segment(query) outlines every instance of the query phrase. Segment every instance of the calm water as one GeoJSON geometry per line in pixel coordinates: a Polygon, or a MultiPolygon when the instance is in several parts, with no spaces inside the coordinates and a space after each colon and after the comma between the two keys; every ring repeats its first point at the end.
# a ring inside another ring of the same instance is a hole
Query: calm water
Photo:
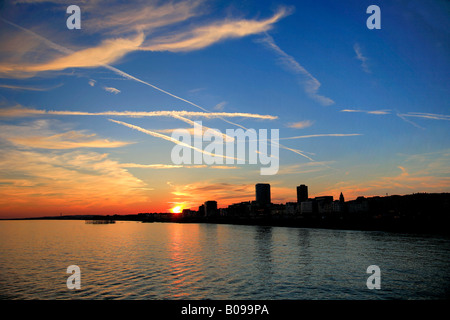
{"type": "Polygon", "coordinates": [[[82,221],[0,221],[0,299],[308,299],[448,299],[450,295],[450,242],[449,238],[398,234],[391,233],[226,225],[120,222],[108,225],[86,224],[82,221]],[[69,290],[66,285],[68,265],[78,265],[81,270],[81,290],[69,290]],[[368,265],[378,265],[381,270],[381,290],[369,290],[366,285],[368,265]]]}

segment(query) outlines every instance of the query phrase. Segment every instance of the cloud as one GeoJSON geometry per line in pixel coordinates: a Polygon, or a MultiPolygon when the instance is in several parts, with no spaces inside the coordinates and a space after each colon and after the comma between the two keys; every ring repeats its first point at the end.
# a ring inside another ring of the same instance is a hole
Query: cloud
{"type": "Polygon", "coordinates": [[[297,154],[309,160],[314,162],[315,160],[305,154],[307,152],[293,148],[288,147],[280,144],[275,143],[275,145],[277,145],[282,148],[286,150],[288,150],[297,154]]]}
{"type": "Polygon", "coordinates": [[[10,76],[14,77],[15,74],[21,76],[32,76],[40,72],[64,70],[70,68],[88,68],[99,67],[116,62],[126,54],[137,49],[143,42],[145,36],[141,33],[133,38],[124,38],[108,39],[103,41],[98,46],[84,49],[67,54],[67,50],[57,50],[66,52],[65,56],[59,57],[44,63],[34,64],[25,61],[19,64],[0,63],[0,73],[4,76],[10,76]]]}
{"type": "Polygon", "coordinates": [[[450,121],[450,115],[435,114],[427,113],[409,112],[410,113],[403,114],[399,114],[400,116],[405,117],[413,117],[425,119],[438,120],[445,120],[450,121]]]}
{"type": "Polygon", "coordinates": [[[340,111],[342,112],[357,113],[363,113],[377,115],[386,115],[391,114],[391,111],[389,110],[375,110],[371,111],[354,109],[344,109],[340,111]]]}
{"type": "MultiPolygon", "coordinates": [[[[123,71],[111,66],[107,64],[100,65],[109,70],[110,70],[126,79],[132,80],[143,84],[161,92],[174,98],[189,104],[205,112],[210,112],[210,111],[188,100],[171,93],[145,81],[131,75],[123,71]]],[[[74,52],[73,51],[57,44],[27,29],[21,27],[3,19],[6,22],[22,30],[33,37],[38,39],[45,43],[52,48],[62,53],[70,55],[74,52]]],[[[219,118],[227,123],[246,129],[245,127],[239,124],[230,121],[226,119],[221,116],[217,117],[219,118]]],[[[7,72],[14,71],[14,68],[8,67],[6,69],[7,72]]],[[[25,74],[21,72],[20,76],[25,76],[25,74]]],[[[0,64],[0,75],[2,67],[0,64]]]]}
{"type": "MultiPolygon", "coordinates": [[[[431,120],[444,120],[450,121],[450,116],[441,114],[424,113],[414,112],[402,113],[396,112],[398,113],[394,114],[404,121],[420,129],[424,129],[423,127],[417,124],[409,119],[407,118],[419,118],[431,120]]],[[[392,114],[391,110],[377,110],[371,111],[355,109],[344,109],[340,112],[357,113],[363,113],[375,115],[388,115],[392,114]]]]}
{"type": "Polygon", "coordinates": [[[422,129],[426,129],[424,128],[412,121],[408,119],[403,115],[399,113],[395,114],[401,119],[406,122],[416,127],[417,128],[422,129]]]}
{"type": "Polygon", "coordinates": [[[171,1],[162,2],[150,1],[128,1],[125,3],[115,3],[109,0],[108,3],[101,3],[95,4],[88,10],[96,13],[95,17],[90,18],[83,20],[83,29],[91,33],[98,33],[112,35],[117,35],[143,31],[150,34],[164,27],[172,26],[205,13],[202,5],[205,1],[181,1],[177,2],[171,1]]]}
{"type": "Polygon", "coordinates": [[[0,178],[0,215],[5,216],[13,214],[19,214],[30,216],[34,214],[51,215],[62,213],[74,213],[111,214],[111,212],[123,211],[125,206],[128,210],[137,206],[144,208],[146,203],[150,202],[148,191],[152,189],[142,181],[131,174],[116,161],[109,159],[108,154],[104,154],[79,150],[70,152],[48,151],[43,152],[8,148],[1,148],[0,153],[0,171],[4,173],[0,178]]]}
{"type": "Polygon", "coordinates": [[[130,144],[130,142],[116,141],[111,141],[108,139],[99,139],[96,134],[89,134],[82,131],[77,131],[73,130],[60,133],[55,133],[55,130],[50,129],[51,123],[50,121],[35,121],[21,125],[0,125],[0,128],[2,132],[2,138],[15,145],[29,148],[33,148],[59,150],[85,148],[119,148],[130,144]]]}
{"type": "Polygon", "coordinates": [[[24,107],[20,105],[16,105],[12,107],[2,108],[0,110],[0,116],[3,117],[25,117],[35,115],[44,115],[48,111],[29,108],[24,107]]]}
{"type": "Polygon", "coordinates": [[[309,162],[300,164],[286,165],[282,165],[279,170],[277,174],[280,175],[284,175],[301,174],[319,172],[329,168],[328,165],[332,164],[334,162],[332,161],[312,161],[314,162],[309,162]]]}
{"type": "MultiPolygon", "coordinates": [[[[114,31],[115,37],[101,40],[99,44],[75,51],[57,44],[34,32],[4,19],[3,21],[25,32],[27,36],[37,40],[60,53],[58,57],[52,57],[40,48],[39,57],[32,60],[47,60],[39,63],[32,63],[24,58],[17,62],[17,57],[0,63],[0,74],[5,77],[29,77],[41,72],[63,70],[69,68],[84,68],[103,67],[115,63],[130,52],[139,50],[150,51],[168,51],[175,52],[199,50],[224,40],[239,38],[267,31],[278,21],[287,14],[287,9],[281,8],[272,17],[262,20],[240,19],[210,22],[201,26],[194,25],[187,30],[185,26],[169,33],[146,38],[150,28],[166,24],[170,25],[193,16],[193,8],[198,7],[199,1],[192,1],[183,3],[155,6],[145,6],[140,3],[140,8],[126,6],[123,11],[117,12],[118,7],[114,7],[115,14],[101,19],[96,15],[96,21],[83,21],[98,31],[102,31],[100,26],[104,25],[114,31]],[[168,11],[172,12],[177,18],[171,20],[172,15],[168,11]],[[134,31],[131,35],[129,31],[134,31]]],[[[30,56],[35,47],[29,47],[30,52],[24,52],[22,56],[30,56]]],[[[99,12],[103,12],[105,8],[99,8],[99,12]]],[[[106,33],[101,33],[102,37],[106,33]]]]}
{"type": "Polygon", "coordinates": [[[224,101],[217,104],[217,105],[213,107],[213,110],[219,111],[223,111],[225,106],[227,103],[228,102],[224,101]]]}
{"type": "Polygon", "coordinates": [[[288,9],[282,7],[271,17],[267,19],[259,21],[255,20],[236,20],[216,22],[211,24],[195,28],[191,30],[171,36],[160,37],[149,40],[147,45],[144,45],[141,50],[178,52],[187,51],[198,50],[227,39],[239,38],[268,31],[274,24],[289,13],[288,9]]]}
{"type": "Polygon", "coordinates": [[[368,58],[363,55],[359,44],[357,43],[355,43],[353,47],[354,50],[356,54],[356,58],[361,61],[361,67],[363,71],[367,73],[371,73],[371,71],[369,68],[367,63],[368,59],[368,58]]]}
{"type": "Polygon", "coordinates": [[[75,131],[71,131],[63,133],[47,136],[37,136],[17,137],[13,137],[9,139],[12,143],[34,148],[53,149],[60,149],[93,148],[118,148],[130,144],[129,142],[113,141],[106,139],[95,139],[95,134],[88,135],[75,131]]]}
{"type": "Polygon", "coordinates": [[[22,86],[14,85],[0,84],[0,87],[3,88],[15,90],[35,91],[39,91],[40,92],[45,91],[49,91],[62,86],[62,84],[60,84],[56,86],[46,88],[38,87],[22,86]]]}
{"type": "Polygon", "coordinates": [[[321,134],[307,135],[290,137],[280,138],[280,140],[284,140],[301,139],[307,138],[324,137],[344,137],[355,136],[359,136],[363,134],[351,133],[353,134],[321,134]]]}
{"type": "Polygon", "coordinates": [[[264,38],[257,41],[263,44],[277,54],[282,64],[286,69],[288,71],[294,74],[299,75],[299,82],[302,86],[305,92],[313,99],[325,106],[328,106],[334,104],[333,100],[327,97],[318,94],[321,83],[292,57],[285,52],[276,44],[274,40],[270,35],[266,34],[264,38]]]}
{"type": "Polygon", "coordinates": [[[104,90],[111,93],[116,94],[120,93],[121,91],[115,88],[111,87],[103,87],[104,90]]]}
{"type": "Polygon", "coordinates": [[[182,165],[178,165],[158,164],[142,164],[128,163],[125,163],[121,164],[121,167],[127,168],[131,168],[158,169],[164,169],[181,168],[184,166],[182,165]]]}
{"type": "Polygon", "coordinates": [[[208,200],[212,200],[213,199],[217,201],[220,208],[230,204],[245,201],[254,200],[254,184],[235,184],[224,182],[203,181],[189,184],[179,184],[179,185],[171,183],[172,193],[177,199],[186,203],[186,207],[197,208],[201,204],[208,200]]]}
{"type": "Polygon", "coordinates": [[[162,164],[141,164],[129,163],[125,163],[120,165],[125,168],[155,169],[176,169],[180,168],[195,169],[209,168],[210,169],[221,169],[225,170],[230,169],[238,169],[240,168],[236,166],[220,165],[214,165],[210,166],[206,165],[184,165],[162,164]]]}
{"type": "Polygon", "coordinates": [[[411,124],[416,127],[420,129],[426,129],[421,126],[417,124],[409,119],[407,119],[411,117],[416,118],[418,118],[430,120],[441,120],[448,121],[450,120],[450,116],[448,115],[437,114],[425,113],[411,112],[407,112],[409,113],[402,113],[404,114],[398,113],[396,114],[397,116],[406,122],[411,124]]]}
{"type": "Polygon", "coordinates": [[[376,178],[365,181],[361,181],[359,177],[355,180],[341,182],[320,193],[320,195],[333,195],[337,197],[342,190],[346,199],[353,199],[359,196],[385,195],[386,193],[407,194],[421,192],[434,192],[438,193],[445,192],[450,192],[450,172],[448,164],[450,157],[450,150],[443,150],[436,152],[423,154],[407,155],[399,155],[404,157],[403,161],[395,166],[396,172],[388,176],[380,176],[376,178]]]}
{"type": "Polygon", "coordinates": [[[256,114],[252,113],[238,113],[216,112],[206,112],[184,111],[185,110],[177,111],[151,111],[147,112],[135,111],[115,111],[95,112],[73,111],[63,111],[47,110],[27,108],[17,104],[16,106],[7,108],[0,108],[0,116],[5,117],[23,117],[35,115],[63,115],[68,116],[72,115],[81,116],[114,116],[137,117],[201,117],[209,119],[213,118],[230,117],[232,118],[237,117],[270,120],[274,120],[278,118],[277,116],[256,114]]]}
{"type": "Polygon", "coordinates": [[[212,152],[205,151],[189,144],[182,142],[170,136],[167,136],[163,134],[153,131],[145,129],[135,125],[130,124],[125,122],[109,119],[109,121],[119,124],[152,136],[174,143],[201,153],[207,155],[214,157],[219,157],[225,159],[239,160],[237,158],[224,155],[216,154],[210,153],[212,152]]]}
{"type": "MultiPolygon", "coordinates": [[[[112,66],[107,64],[100,65],[109,70],[110,70],[126,79],[132,80],[143,84],[179,100],[189,104],[206,112],[210,112],[210,111],[188,100],[171,93],[154,85],[129,74],[112,66]]],[[[62,53],[70,55],[74,52],[73,51],[57,44],[31,31],[3,19],[6,22],[20,29],[35,38],[40,40],[52,48],[62,53]]],[[[320,85],[320,83],[308,73],[306,71],[306,75],[309,75],[309,80],[306,88],[307,92],[312,93],[315,98],[325,104],[329,104],[330,99],[319,96],[315,93],[320,85]]],[[[302,156],[312,161],[315,161],[299,150],[287,147],[280,144],[279,146],[284,149],[289,150],[302,156]]],[[[271,19],[269,19],[265,22],[279,19],[288,13],[288,9],[283,8],[271,19]]],[[[219,115],[218,118],[230,124],[237,126],[245,130],[246,128],[239,124],[230,121],[219,115]]],[[[274,48],[278,48],[279,52],[286,54],[277,47],[273,42],[274,48]]],[[[6,69],[10,71],[14,71],[14,68],[6,69]]],[[[235,27],[232,32],[236,32],[235,27]]],[[[0,64],[0,72],[2,67],[0,64]]],[[[246,25],[245,23],[239,25],[246,25]]]]}
{"type": "Polygon", "coordinates": [[[286,126],[290,128],[301,129],[306,128],[312,126],[313,122],[314,121],[306,120],[304,121],[303,121],[292,123],[290,123],[286,126]]]}
{"type": "Polygon", "coordinates": [[[210,167],[210,168],[214,169],[229,170],[238,169],[240,168],[236,166],[222,165],[213,165],[211,166],[210,167]]]}
{"type": "Polygon", "coordinates": [[[92,79],[90,79],[89,82],[88,82],[91,87],[94,87],[96,83],[96,81],[92,79]]]}
{"type": "MultiPolygon", "coordinates": [[[[184,118],[187,117],[219,118],[229,123],[224,117],[241,117],[261,119],[277,119],[276,116],[245,113],[208,112],[175,111],[163,111],[141,112],[126,111],[120,112],[112,111],[92,113],[93,112],[65,111],[51,111],[26,108],[19,105],[10,108],[0,109],[0,116],[7,117],[23,117],[37,115],[68,115],[91,116],[125,116],[129,117],[164,116],[176,118],[186,122],[192,124],[191,120],[184,118]]],[[[304,157],[311,161],[315,161],[310,157],[304,151],[284,146],[285,145],[278,144],[279,147],[288,150],[304,157]]],[[[229,137],[224,134],[224,140],[229,139],[229,137]]],[[[153,133],[160,134],[156,129],[153,133]]],[[[168,136],[162,135],[158,138],[162,138],[168,136]]],[[[245,126],[239,126],[245,130],[246,130],[245,126]]],[[[203,126],[203,129],[208,129],[208,127],[203,126]]],[[[125,124],[120,121],[116,123],[125,124]]]]}

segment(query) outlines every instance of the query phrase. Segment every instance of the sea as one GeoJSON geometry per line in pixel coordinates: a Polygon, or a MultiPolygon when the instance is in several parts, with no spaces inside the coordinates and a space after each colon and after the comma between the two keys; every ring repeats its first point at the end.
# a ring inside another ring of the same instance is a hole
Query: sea
{"type": "Polygon", "coordinates": [[[102,300],[342,300],[439,300],[450,298],[450,237],[443,235],[412,234],[387,232],[320,229],[201,223],[146,223],[130,221],[118,221],[113,224],[88,224],[81,220],[15,220],[0,222],[0,300],[69,300],[73,299],[102,300]],[[72,274],[73,266],[79,271],[72,274]],[[78,282],[79,288],[72,287],[78,282]]]}

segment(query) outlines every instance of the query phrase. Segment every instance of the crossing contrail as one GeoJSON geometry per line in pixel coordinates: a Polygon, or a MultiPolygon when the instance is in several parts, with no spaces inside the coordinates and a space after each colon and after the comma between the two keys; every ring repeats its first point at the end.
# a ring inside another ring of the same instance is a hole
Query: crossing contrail
{"type": "MultiPolygon", "coordinates": [[[[183,98],[169,92],[152,84],[127,73],[110,65],[106,64],[99,64],[99,65],[123,77],[140,83],[150,87],[174,98],[200,109],[206,113],[210,113],[210,111],[201,106],[183,98]]],[[[5,22],[43,41],[49,46],[54,49],[58,51],[66,54],[70,54],[74,53],[74,51],[57,44],[39,35],[32,31],[22,27],[7,20],[3,18],[0,18],[5,22]]],[[[314,161],[313,159],[305,155],[298,150],[291,148],[278,144],[282,148],[291,151],[300,155],[310,160],[310,161],[314,161]]],[[[217,117],[227,123],[234,125],[243,129],[247,131],[247,128],[239,124],[230,121],[220,116],[217,117]]],[[[119,123],[123,124],[129,127],[134,125],[129,125],[119,121],[119,123]]],[[[141,128],[139,129],[146,130],[141,128]]],[[[155,134],[159,133],[154,132],[155,134]]]]}
{"type": "Polygon", "coordinates": [[[180,141],[170,136],[165,135],[160,133],[148,130],[138,126],[121,121],[111,119],[107,119],[110,121],[130,128],[144,133],[149,135],[169,141],[182,146],[187,147],[203,154],[204,154],[215,157],[219,156],[225,159],[240,160],[242,159],[240,159],[223,155],[214,154],[203,150],[186,143],[180,141]]]}

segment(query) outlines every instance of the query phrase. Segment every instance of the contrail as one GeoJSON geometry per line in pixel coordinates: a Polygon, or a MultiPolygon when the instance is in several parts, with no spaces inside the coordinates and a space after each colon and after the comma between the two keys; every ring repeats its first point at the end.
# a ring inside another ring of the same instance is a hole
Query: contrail
{"type": "Polygon", "coordinates": [[[402,114],[401,115],[401,116],[410,117],[416,117],[428,119],[441,120],[450,120],[450,116],[449,115],[435,114],[427,113],[409,112],[410,113],[402,114]]]}
{"type": "Polygon", "coordinates": [[[311,161],[315,162],[315,160],[304,154],[303,155],[303,151],[287,147],[275,142],[273,143],[277,144],[280,147],[287,150],[291,151],[306,158],[311,161]]]}
{"type": "Polygon", "coordinates": [[[11,25],[35,37],[44,42],[50,47],[56,50],[66,54],[70,54],[74,53],[74,51],[63,46],[57,44],[37,34],[32,31],[27,29],[20,26],[1,17],[0,18],[0,19],[6,23],[11,25]]]}
{"type": "MultiPolygon", "coordinates": [[[[202,124],[202,130],[207,130],[209,129],[215,132],[219,135],[226,141],[235,141],[235,139],[219,131],[219,130],[207,127],[202,124]]],[[[195,122],[189,119],[176,114],[174,114],[173,117],[180,120],[185,122],[195,127],[195,122]]]]}
{"type": "Polygon", "coordinates": [[[304,138],[323,137],[340,137],[355,136],[359,136],[363,134],[316,134],[314,135],[310,135],[296,136],[292,137],[278,138],[281,140],[300,139],[304,138]]]}
{"type": "Polygon", "coordinates": [[[180,141],[170,136],[166,136],[166,135],[145,129],[141,127],[124,122],[116,120],[110,119],[108,119],[109,121],[117,123],[144,133],[149,135],[163,139],[174,143],[180,145],[184,146],[199,152],[203,154],[206,154],[215,157],[219,156],[226,159],[241,160],[241,159],[236,158],[227,156],[214,154],[203,150],[180,141]]]}
{"type": "MultiPolygon", "coordinates": [[[[131,75],[121,70],[107,64],[99,64],[103,67],[110,70],[123,77],[141,83],[161,92],[166,94],[174,98],[189,104],[202,110],[205,112],[209,113],[210,111],[190,101],[180,97],[165,90],[145,81],[131,75]]],[[[67,48],[66,48],[51,41],[37,34],[32,31],[22,27],[7,20],[3,18],[0,18],[5,22],[31,35],[36,37],[44,42],[49,46],[54,49],[58,51],[67,54],[71,54],[76,52],[72,50],[67,48]]],[[[219,116],[220,119],[228,123],[245,129],[242,125],[232,122],[219,116]]]]}
{"type": "Polygon", "coordinates": [[[422,129],[426,129],[422,127],[414,122],[410,120],[405,118],[404,115],[400,114],[401,113],[396,113],[397,116],[404,121],[411,124],[417,128],[422,129]]]}
{"type": "Polygon", "coordinates": [[[192,121],[183,117],[203,117],[208,118],[231,117],[237,117],[261,119],[268,119],[272,120],[279,117],[268,115],[264,115],[248,113],[238,113],[216,112],[198,112],[181,110],[165,111],[166,110],[158,111],[111,111],[97,112],[75,111],[66,111],[44,110],[14,107],[12,108],[0,110],[0,115],[5,116],[15,116],[39,114],[62,115],[89,116],[114,116],[137,117],[171,117],[185,121],[192,121]]]}
{"type": "MultiPolygon", "coordinates": [[[[131,75],[123,71],[111,66],[107,64],[99,64],[103,67],[110,70],[123,77],[143,84],[168,95],[174,98],[189,104],[193,106],[202,110],[207,113],[210,113],[210,111],[190,101],[180,97],[145,81],[131,75]]],[[[24,31],[31,35],[32,35],[43,41],[52,48],[56,50],[66,54],[70,54],[74,53],[74,51],[59,45],[37,34],[30,30],[26,29],[7,20],[3,18],[1,18],[3,21],[24,31]]],[[[284,145],[279,144],[279,146],[285,149],[296,153],[312,161],[316,161],[294,149],[283,146],[284,145]]],[[[227,123],[237,126],[245,130],[248,130],[244,126],[230,121],[224,118],[219,116],[219,118],[227,123]]],[[[127,125],[125,123],[121,122],[116,122],[122,124],[127,125]]],[[[153,132],[157,135],[159,133],[153,132]]],[[[139,129],[146,130],[141,128],[139,129]]],[[[163,136],[167,138],[167,136],[163,136]]]]}

